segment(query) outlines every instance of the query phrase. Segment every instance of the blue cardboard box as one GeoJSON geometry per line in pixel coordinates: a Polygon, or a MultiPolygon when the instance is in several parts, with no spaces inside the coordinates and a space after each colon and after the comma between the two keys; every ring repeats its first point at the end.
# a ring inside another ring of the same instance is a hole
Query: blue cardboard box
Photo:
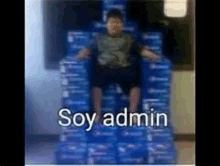
{"type": "Polygon", "coordinates": [[[63,152],[56,152],[55,155],[56,159],[56,163],[59,164],[86,164],[86,156],[84,155],[75,155],[75,153],[63,152]]]}
{"type": "Polygon", "coordinates": [[[88,138],[88,143],[113,143],[117,142],[117,127],[113,126],[112,127],[106,126],[102,124],[94,124],[92,129],[86,133],[88,138]]]}
{"type": "Polygon", "coordinates": [[[146,157],[142,156],[143,157],[133,157],[135,158],[129,157],[125,157],[119,158],[119,159],[118,163],[121,164],[145,164],[146,162],[146,157]]]}
{"type": "Polygon", "coordinates": [[[118,142],[137,142],[141,141],[142,142],[146,141],[146,133],[147,135],[146,131],[147,131],[145,126],[130,126],[132,127],[128,126],[130,127],[118,127],[118,142]]]}
{"type": "Polygon", "coordinates": [[[63,88],[62,91],[62,97],[63,99],[67,98],[74,99],[74,97],[77,97],[77,99],[84,98],[82,99],[87,99],[91,97],[91,93],[90,95],[88,88],[89,88],[88,82],[83,82],[82,84],[78,83],[72,86],[70,86],[67,88],[63,88]],[[85,93],[76,93],[76,90],[85,90],[85,93]]]}
{"type": "Polygon", "coordinates": [[[117,160],[115,156],[109,155],[102,156],[96,155],[94,156],[88,157],[87,160],[87,164],[117,164],[117,160]]]}
{"type": "Polygon", "coordinates": [[[87,62],[88,61],[84,62],[77,62],[72,60],[74,59],[66,59],[68,60],[64,60],[60,61],[60,73],[65,75],[66,74],[70,74],[81,73],[83,74],[88,72],[89,66],[90,65],[89,61],[87,62]]]}
{"type": "Polygon", "coordinates": [[[147,149],[144,145],[147,143],[145,142],[131,143],[127,142],[129,143],[123,143],[119,142],[118,145],[118,154],[120,158],[131,157],[146,157],[147,155],[147,149]]]}
{"type": "Polygon", "coordinates": [[[69,125],[71,126],[65,127],[62,126],[60,131],[59,133],[60,141],[63,142],[70,142],[74,143],[72,142],[81,143],[86,143],[88,139],[87,138],[86,131],[86,127],[85,125],[81,127],[76,127],[78,126],[69,125]]]}
{"type": "Polygon", "coordinates": [[[73,142],[66,142],[64,143],[59,143],[57,150],[59,152],[64,152],[73,153],[75,155],[85,155],[87,151],[87,143],[73,142]]]}
{"type": "Polygon", "coordinates": [[[147,159],[148,157],[148,164],[177,164],[176,157],[176,150],[174,145],[171,145],[167,143],[147,143],[148,150],[148,154],[147,159]]]}
{"type": "Polygon", "coordinates": [[[149,133],[147,136],[147,141],[150,142],[163,143],[172,144],[174,140],[174,137],[172,132],[151,132],[153,133],[149,133]]]}
{"type": "Polygon", "coordinates": [[[99,155],[108,155],[109,153],[113,153],[117,150],[117,146],[113,143],[88,143],[88,156],[99,155]]]}
{"type": "Polygon", "coordinates": [[[167,101],[163,100],[163,102],[160,98],[156,99],[149,99],[143,98],[142,101],[142,108],[143,112],[150,113],[152,108],[153,110],[153,112],[157,112],[160,113],[158,112],[164,113],[162,112],[167,113],[168,113],[170,109],[170,103],[167,99],[167,101]]]}
{"type": "Polygon", "coordinates": [[[91,37],[91,34],[87,32],[79,31],[68,31],[67,36],[67,53],[69,54],[73,53],[71,54],[77,54],[81,48],[82,49],[85,45],[87,45],[91,37]]]}

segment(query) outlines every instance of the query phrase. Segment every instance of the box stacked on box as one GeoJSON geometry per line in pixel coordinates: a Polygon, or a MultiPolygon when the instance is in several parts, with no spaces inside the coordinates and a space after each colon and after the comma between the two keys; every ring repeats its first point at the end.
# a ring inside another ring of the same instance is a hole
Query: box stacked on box
{"type": "MultiPolygon", "coordinates": [[[[163,121],[160,122],[159,127],[129,126],[129,121],[127,127],[109,126],[105,126],[101,124],[94,123],[90,131],[86,131],[86,126],[78,127],[74,126],[66,127],[62,127],[60,134],[60,141],[56,153],[56,157],[57,163],[68,164],[176,164],[176,157],[173,136],[173,131],[171,127],[165,127],[161,125],[163,121]]],[[[89,41],[99,33],[104,31],[106,26],[106,15],[109,9],[117,8],[121,10],[123,15],[124,21],[126,20],[126,0],[122,0],[118,1],[114,0],[111,1],[103,0],[103,22],[96,22],[91,25],[89,32],[73,31],[69,31],[67,36],[68,50],[68,55],[60,63],[61,82],[62,92],[62,106],[70,109],[73,113],[78,112],[84,113],[91,110],[91,63],[90,59],[82,62],[76,61],[74,59],[81,48],[87,45],[89,41]]],[[[151,108],[160,113],[170,113],[170,93],[171,63],[166,59],[162,58],[162,60],[156,62],[152,62],[145,59],[141,60],[141,84],[142,88],[141,93],[141,112],[146,113],[151,113],[151,108]]],[[[115,115],[129,105],[128,97],[117,84],[110,84],[107,88],[103,90],[102,99],[102,113],[113,113],[115,115]]],[[[143,33],[142,38],[148,48],[162,56],[162,35],[158,32],[150,32],[148,33],[143,33]]],[[[129,22],[124,22],[123,31],[134,34],[138,31],[136,24],[129,22]]]]}
{"type": "Polygon", "coordinates": [[[71,110],[71,112],[86,112],[90,110],[91,100],[90,94],[91,70],[90,71],[91,64],[91,60],[81,61],[76,60],[76,57],[78,53],[83,47],[87,45],[91,38],[91,34],[89,32],[77,31],[73,31],[69,30],[67,36],[68,49],[68,53],[66,57],[60,61],[60,74],[62,91],[63,95],[62,100],[62,106],[71,110]]]}
{"type": "Polygon", "coordinates": [[[145,145],[144,147],[142,143],[118,143],[118,146],[119,164],[142,164],[146,163],[147,151],[145,145]]]}
{"type": "MultiPolygon", "coordinates": [[[[76,31],[78,32],[70,31],[69,30],[67,38],[68,48],[68,53],[66,57],[60,61],[60,73],[62,92],[62,107],[67,108],[73,113],[89,113],[91,105],[90,86],[91,82],[90,75],[90,70],[91,64],[90,59],[85,61],[78,61],[75,59],[77,54],[80,49],[87,45],[90,37],[90,33],[84,32],[76,31]]],[[[56,153],[56,157],[57,163],[62,164],[86,164],[87,154],[87,138],[85,126],[79,127],[72,125],[68,127],[61,127],[61,130],[59,134],[60,139],[56,153]]],[[[75,120],[80,122],[80,118],[75,120]]]]}
{"type": "Polygon", "coordinates": [[[61,74],[61,84],[63,96],[62,97],[62,106],[68,108],[73,112],[84,111],[88,111],[90,108],[91,103],[91,99],[90,78],[88,70],[90,61],[84,62],[78,62],[73,60],[68,62],[65,58],[64,60],[60,62],[61,74]]]}
{"type": "Polygon", "coordinates": [[[148,130],[147,144],[148,156],[147,155],[148,160],[148,164],[177,164],[176,161],[176,151],[174,143],[174,136],[172,127],[161,128],[159,127],[149,127],[148,130]]]}
{"type": "Polygon", "coordinates": [[[77,31],[68,31],[67,36],[67,52],[68,54],[77,55],[77,54],[84,46],[88,44],[91,38],[91,34],[89,32],[77,31]]]}
{"type": "Polygon", "coordinates": [[[115,114],[116,102],[116,84],[114,83],[109,84],[106,88],[103,89],[102,94],[102,101],[101,108],[102,106],[102,111],[103,115],[105,113],[111,113],[115,114]]]}
{"type": "Polygon", "coordinates": [[[113,143],[89,143],[88,146],[88,151],[87,164],[117,164],[117,155],[116,150],[117,146],[113,143]]]}
{"type": "Polygon", "coordinates": [[[77,127],[72,125],[68,127],[62,127],[62,129],[60,132],[60,138],[58,146],[56,150],[56,162],[59,164],[86,164],[87,152],[87,139],[86,135],[85,126],[79,127],[77,127]]]}
{"type": "Polygon", "coordinates": [[[102,8],[103,14],[102,12],[103,16],[103,21],[105,22],[106,20],[108,11],[112,9],[117,9],[121,11],[124,22],[126,22],[126,6],[127,0],[110,0],[112,1],[107,0],[103,0],[103,4],[102,8]]]}
{"type": "Polygon", "coordinates": [[[93,127],[93,129],[91,131],[87,132],[88,142],[88,154],[87,163],[90,164],[116,164],[117,162],[117,137],[117,127],[111,126],[113,127],[108,127],[101,124],[95,124],[93,127]]]}
{"type": "Polygon", "coordinates": [[[147,155],[147,148],[143,145],[146,145],[146,140],[147,135],[146,130],[147,132],[146,127],[140,126],[139,127],[135,126],[130,126],[132,127],[119,127],[118,130],[118,163],[121,164],[142,164],[146,163],[147,155]]]}
{"type": "Polygon", "coordinates": [[[161,56],[161,60],[155,61],[157,62],[152,62],[146,59],[142,59],[141,64],[141,70],[142,100],[142,112],[148,113],[148,115],[154,115],[153,120],[155,122],[152,127],[150,126],[147,127],[147,145],[146,143],[148,153],[147,154],[147,164],[176,164],[176,156],[174,142],[173,132],[172,127],[169,122],[170,108],[170,100],[171,74],[172,66],[171,62],[167,59],[163,57],[162,50],[163,50],[162,35],[160,32],[149,32],[147,33],[143,33],[142,38],[147,48],[148,48],[158,55],[161,56]],[[156,114],[158,113],[163,114],[163,118],[157,119],[156,114]],[[165,123],[167,120],[167,124],[165,123]]]}

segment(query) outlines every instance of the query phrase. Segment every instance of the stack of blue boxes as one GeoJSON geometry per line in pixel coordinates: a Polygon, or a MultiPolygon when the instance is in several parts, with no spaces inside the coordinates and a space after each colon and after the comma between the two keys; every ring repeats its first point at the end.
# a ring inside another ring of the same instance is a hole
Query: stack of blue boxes
{"type": "MultiPolygon", "coordinates": [[[[153,126],[129,126],[125,127],[113,126],[105,126],[99,123],[95,123],[90,131],[86,131],[86,125],[79,127],[74,126],[66,127],[62,127],[60,133],[60,141],[56,153],[56,159],[58,164],[143,164],[176,164],[176,157],[172,126],[170,126],[168,117],[168,127],[163,127],[163,120],[160,121],[159,126],[156,126],[156,118],[153,126]]],[[[71,110],[73,113],[78,112],[84,113],[92,110],[91,97],[91,65],[92,67],[91,59],[79,62],[74,59],[80,49],[87,45],[90,39],[95,37],[96,34],[105,30],[106,24],[106,15],[109,9],[116,8],[122,10],[124,20],[126,20],[126,0],[103,0],[103,21],[93,23],[87,32],[76,31],[78,32],[69,31],[67,36],[68,44],[68,55],[60,63],[61,83],[63,96],[62,99],[62,106],[71,110]]],[[[170,108],[170,88],[172,64],[165,57],[156,62],[151,62],[146,59],[142,59],[141,61],[141,112],[150,113],[152,107],[156,112],[166,113],[169,118],[170,108]]],[[[102,101],[102,113],[112,113],[115,115],[120,112],[124,112],[124,108],[129,106],[128,98],[118,84],[112,83],[103,90],[102,101]]],[[[162,34],[155,31],[143,32],[142,39],[146,45],[156,53],[162,56],[162,34]]],[[[137,25],[131,22],[124,22],[123,31],[131,33],[135,35],[137,31],[137,25]]]]}
{"type": "Polygon", "coordinates": [[[155,127],[148,127],[147,130],[148,135],[147,136],[147,145],[146,143],[148,153],[147,156],[148,160],[148,164],[177,164],[177,158],[176,151],[174,143],[174,137],[173,130],[171,126],[165,128],[155,127]]]}
{"type": "Polygon", "coordinates": [[[66,127],[62,127],[62,128],[59,134],[60,136],[60,140],[57,149],[55,153],[56,159],[56,163],[59,164],[86,164],[87,154],[87,140],[85,126],[78,127],[73,125],[66,127]]]}
{"type": "Polygon", "coordinates": [[[105,126],[102,124],[95,124],[93,127],[93,129],[91,131],[87,132],[88,144],[88,149],[87,156],[88,154],[87,160],[87,164],[117,164],[117,152],[116,154],[117,148],[117,127],[112,126],[112,127],[105,126]]]}
{"type": "Polygon", "coordinates": [[[116,87],[115,83],[111,83],[106,89],[103,89],[102,98],[102,105],[101,103],[102,112],[103,114],[108,113],[116,114],[114,113],[116,113],[115,109],[116,111],[116,87]]]}
{"type": "Polygon", "coordinates": [[[146,127],[142,126],[133,126],[129,127],[119,127],[118,130],[118,163],[121,164],[142,164],[147,163],[147,149],[145,145],[146,145],[147,136],[147,132],[146,127]]]}
{"type": "MultiPolygon", "coordinates": [[[[82,61],[78,61],[75,59],[78,52],[87,44],[91,37],[90,33],[86,32],[78,31],[69,31],[67,37],[68,49],[68,53],[66,57],[60,61],[60,72],[62,92],[62,108],[67,108],[73,113],[89,113],[91,108],[91,93],[90,86],[91,82],[89,69],[91,64],[90,60],[82,61]]],[[[87,144],[86,125],[79,127],[71,125],[67,127],[61,127],[60,134],[60,140],[56,152],[56,158],[57,164],[87,164],[87,148],[88,150],[87,144]]],[[[82,119],[76,119],[76,121],[80,121],[82,119]]]]}
{"type": "Polygon", "coordinates": [[[87,45],[91,37],[90,33],[77,31],[78,32],[70,31],[69,31],[67,36],[68,42],[68,54],[65,58],[60,61],[60,68],[61,84],[63,96],[62,97],[62,106],[67,108],[71,110],[71,112],[80,112],[84,111],[88,112],[90,108],[91,99],[90,92],[90,78],[91,80],[90,71],[90,64],[91,64],[90,60],[84,61],[78,61],[74,59],[79,51],[81,49],[86,45],[87,45]]]}
{"type": "MultiPolygon", "coordinates": [[[[142,60],[141,67],[142,68],[141,73],[142,95],[141,100],[142,98],[142,111],[149,114],[152,108],[155,112],[161,113],[165,113],[169,118],[170,112],[170,100],[171,74],[172,66],[171,62],[167,59],[163,57],[162,52],[162,36],[163,35],[158,32],[149,32],[147,33],[143,33],[142,38],[145,43],[147,47],[149,47],[152,51],[161,56],[161,60],[160,60],[156,62],[152,62],[148,60],[143,58],[142,60]]],[[[159,121],[162,122],[163,120],[159,121]]]]}
{"type": "Polygon", "coordinates": [[[102,5],[103,11],[103,20],[105,23],[107,14],[110,9],[119,9],[121,12],[123,16],[123,20],[126,21],[126,2],[127,4],[126,0],[103,0],[103,7],[102,5]]]}
{"type": "Polygon", "coordinates": [[[163,37],[161,33],[153,31],[150,31],[143,33],[142,38],[148,48],[150,48],[152,51],[161,56],[161,60],[156,62],[152,62],[146,59],[142,59],[141,66],[142,70],[141,71],[142,97],[141,95],[142,103],[142,112],[148,113],[149,116],[153,111],[154,115],[153,122],[153,126],[148,126],[147,129],[147,145],[146,143],[148,153],[147,154],[148,161],[146,162],[149,164],[176,164],[176,159],[177,159],[175,146],[174,142],[174,138],[173,129],[170,123],[170,113],[171,109],[170,107],[171,77],[172,63],[168,59],[164,58],[162,52],[163,48],[162,45],[163,37]],[[166,115],[166,118],[157,119],[156,114],[158,113],[162,113],[166,115]],[[167,124],[165,123],[167,118],[167,124]]]}

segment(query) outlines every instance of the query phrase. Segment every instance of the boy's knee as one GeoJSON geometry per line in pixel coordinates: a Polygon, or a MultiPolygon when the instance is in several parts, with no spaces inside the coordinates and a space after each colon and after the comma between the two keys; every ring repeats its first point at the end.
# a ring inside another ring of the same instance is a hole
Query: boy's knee
{"type": "Polygon", "coordinates": [[[103,90],[99,87],[94,87],[93,89],[93,93],[101,93],[102,91],[103,90]]]}
{"type": "Polygon", "coordinates": [[[137,86],[133,87],[132,87],[130,91],[130,92],[135,91],[140,91],[140,88],[137,86]]]}

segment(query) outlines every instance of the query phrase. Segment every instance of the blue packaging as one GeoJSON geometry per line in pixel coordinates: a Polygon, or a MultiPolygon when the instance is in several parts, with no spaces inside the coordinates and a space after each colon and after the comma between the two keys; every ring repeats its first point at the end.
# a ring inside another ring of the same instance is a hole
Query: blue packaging
{"type": "Polygon", "coordinates": [[[143,42],[147,45],[146,46],[156,53],[160,55],[161,53],[162,55],[162,39],[163,41],[162,37],[163,39],[162,33],[158,32],[149,32],[147,33],[143,33],[142,38],[143,42]]]}
{"type": "Polygon", "coordinates": [[[147,148],[144,146],[142,146],[146,144],[146,142],[134,143],[120,143],[119,141],[118,146],[118,151],[119,157],[143,157],[141,156],[145,157],[147,154],[147,148]]]}
{"type": "Polygon", "coordinates": [[[62,108],[64,108],[69,109],[71,113],[77,113],[79,112],[84,113],[88,112],[91,108],[91,101],[87,100],[83,101],[74,101],[70,99],[65,99],[67,100],[63,100],[62,103],[62,108]]]}
{"type": "Polygon", "coordinates": [[[81,93],[85,92],[89,93],[91,89],[91,87],[89,81],[75,81],[75,78],[74,78],[68,77],[70,78],[65,78],[61,80],[62,84],[61,82],[61,86],[64,90],[65,88],[68,89],[70,89],[68,90],[73,92],[69,93],[72,95],[78,92],[81,93]]]}
{"type": "Polygon", "coordinates": [[[103,8],[102,6],[103,14],[103,21],[106,21],[106,16],[109,10],[112,9],[119,9],[122,13],[124,21],[125,23],[126,21],[126,2],[125,0],[115,1],[116,0],[110,1],[104,0],[103,3],[103,8]]]}
{"type": "Polygon", "coordinates": [[[83,82],[82,84],[78,83],[77,84],[73,86],[69,86],[68,88],[63,88],[62,91],[62,98],[65,99],[63,98],[67,98],[74,99],[72,98],[77,97],[77,99],[81,99],[81,98],[85,99],[89,99],[91,96],[91,95],[88,90],[88,82],[83,82]],[[85,90],[85,93],[76,93],[76,90],[85,90]]]}
{"type": "Polygon", "coordinates": [[[102,94],[103,92],[103,97],[114,96],[116,96],[116,84],[111,84],[107,86],[103,88],[102,94]]]}
{"type": "Polygon", "coordinates": [[[90,33],[86,32],[78,31],[68,31],[67,38],[67,53],[70,54],[71,54],[71,53],[76,55],[79,51],[80,50],[86,45],[88,44],[89,40],[91,37],[90,33]]]}
{"type": "Polygon", "coordinates": [[[87,139],[86,131],[84,130],[86,130],[85,126],[78,127],[76,126],[69,126],[67,127],[62,127],[62,128],[59,134],[60,138],[60,141],[63,142],[73,142],[82,143],[86,143],[87,139]]]}
{"type": "Polygon", "coordinates": [[[83,76],[79,77],[67,77],[61,78],[61,86],[64,87],[74,86],[74,85],[82,83],[82,84],[86,83],[85,84],[89,81],[88,77],[84,77],[83,76]]]}
{"type": "Polygon", "coordinates": [[[163,101],[169,101],[170,97],[170,95],[169,90],[164,88],[160,89],[153,88],[149,87],[150,88],[142,88],[141,93],[142,91],[142,98],[149,99],[156,98],[161,100],[161,102],[163,98],[163,101]]]}
{"type": "Polygon", "coordinates": [[[143,58],[142,59],[141,63],[142,71],[142,72],[146,72],[146,74],[157,76],[163,76],[161,75],[169,76],[171,73],[172,66],[170,62],[163,58],[162,60],[161,58],[161,61],[154,62],[147,60],[149,59],[143,58]]]}
{"type": "Polygon", "coordinates": [[[148,160],[148,164],[177,164],[176,159],[176,150],[174,145],[172,145],[165,143],[147,143],[148,150],[148,154],[147,156],[148,160]]]}
{"type": "Polygon", "coordinates": [[[84,155],[75,155],[75,153],[61,152],[57,152],[55,153],[56,157],[55,155],[56,159],[56,163],[59,164],[86,164],[86,156],[84,155]]]}
{"type": "Polygon", "coordinates": [[[64,99],[63,98],[62,105],[64,107],[70,108],[69,107],[71,108],[73,106],[88,105],[90,104],[90,99],[87,99],[87,98],[79,100],[80,99],[76,100],[75,100],[68,98],[64,99]]]}
{"type": "Polygon", "coordinates": [[[77,62],[72,60],[74,59],[68,59],[66,60],[67,59],[60,61],[60,72],[62,75],[69,74],[74,74],[78,73],[83,74],[89,73],[89,70],[88,69],[90,64],[89,60],[88,62],[77,62]]]}
{"type": "Polygon", "coordinates": [[[119,156],[119,162],[117,163],[122,164],[145,164],[146,162],[146,157],[137,157],[133,158],[129,157],[124,157],[120,158],[119,156]]]}
{"type": "Polygon", "coordinates": [[[146,141],[146,127],[142,126],[133,126],[129,127],[119,127],[118,130],[118,142],[137,142],[141,141],[142,142],[146,141]]]}
{"type": "Polygon", "coordinates": [[[115,106],[110,107],[108,106],[104,106],[106,105],[102,106],[102,109],[101,109],[103,113],[115,113],[115,106]]]}
{"type": "Polygon", "coordinates": [[[88,142],[89,143],[112,143],[117,141],[117,127],[113,126],[113,127],[106,126],[102,124],[95,124],[91,130],[87,132],[88,142]]]}
{"type": "Polygon", "coordinates": [[[73,153],[75,155],[85,155],[87,151],[87,145],[86,143],[70,142],[67,142],[63,143],[59,143],[57,150],[59,152],[64,152],[73,153]]]}
{"type": "Polygon", "coordinates": [[[112,1],[107,0],[103,0],[103,6],[110,5],[126,5],[127,1],[128,0],[110,0],[112,1]]]}
{"type": "Polygon", "coordinates": [[[173,143],[174,139],[173,133],[169,132],[153,132],[147,135],[147,141],[150,142],[162,143],[171,144],[173,143]]]}
{"type": "Polygon", "coordinates": [[[117,155],[114,153],[117,151],[117,147],[115,143],[88,143],[88,157],[95,156],[113,156],[117,155]]]}
{"type": "Polygon", "coordinates": [[[170,103],[167,101],[162,101],[162,100],[158,98],[159,99],[153,99],[143,98],[142,101],[142,108],[143,112],[149,113],[149,111],[150,113],[152,108],[153,110],[153,112],[161,112],[168,113],[170,109],[170,103]]]}
{"type": "Polygon", "coordinates": [[[64,106],[79,105],[81,105],[79,104],[85,105],[89,104],[91,99],[87,97],[81,96],[76,96],[78,95],[74,96],[71,98],[63,98],[62,100],[63,106],[64,106]],[[79,102],[77,105],[76,102],[79,102]]]}
{"type": "Polygon", "coordinates": [[[117,160],[115,156],[105,155],[106,156],[101,155],[103,156],[95,155],[97,156],[92,156],[87,158],[87,164],[117,164],[117,160]]]}
{"type": "Polygon", "coordinates": [[[120,111],[124,112],[124,108],[126,107],[127,108],[129,104],[129,101],[127,96],[123,94],[117,94],[116,99],[116,111],[118,112],[122,112],[120,111]]]}

